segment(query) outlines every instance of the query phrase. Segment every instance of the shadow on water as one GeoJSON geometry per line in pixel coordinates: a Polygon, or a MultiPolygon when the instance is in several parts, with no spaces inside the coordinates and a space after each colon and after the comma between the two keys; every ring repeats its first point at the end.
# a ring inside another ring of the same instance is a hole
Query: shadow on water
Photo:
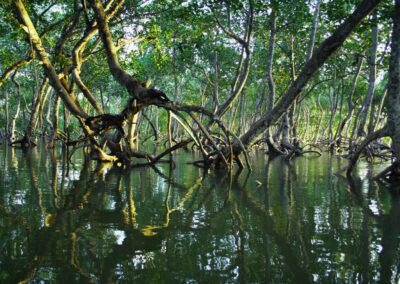
{"type": "Polygon", "coordinates": [[[154,168],[112,169],[86,160],[80,154],[73,154],[73,164],[68,163],[68,154],[59,149],[49,151],[39,147],[25,152],[2,146],[0,158],[0,244],[2,253],[0,257],[0,283],[8,283],[49,281],[60,283],[87,282],[102,283],[125,282],[222,282],[255,283],[368,282],[396,283],[399,279],[400,208],[398,190],[372,181],[372,170],[364,165],[360,166],[358,179],[348,180],[334,174],[344,161],[333,158],[302,158],[289,162],[277,158],[269,161],[262,153],[253,157],[254,173],[245,172],[230,175],[220,172],[205,172],[187,164],[190,154],[180,153],[174,157],[176,166],[172,169],[165,165],[154,168]]]}

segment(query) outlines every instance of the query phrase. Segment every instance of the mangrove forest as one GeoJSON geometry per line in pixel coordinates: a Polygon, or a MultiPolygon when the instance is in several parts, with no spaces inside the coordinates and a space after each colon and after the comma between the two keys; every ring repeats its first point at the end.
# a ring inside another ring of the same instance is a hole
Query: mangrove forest
{"type": "Polygon", "coordinates": [[[0,283],[398,283],[400,279],[400,0],[31,0],[1,0],[0,8],[0,283]]]}

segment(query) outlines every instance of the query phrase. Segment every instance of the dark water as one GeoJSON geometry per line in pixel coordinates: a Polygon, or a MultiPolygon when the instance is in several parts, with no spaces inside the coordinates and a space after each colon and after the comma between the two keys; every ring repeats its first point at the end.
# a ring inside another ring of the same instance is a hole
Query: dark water
{"type": "Polygon", "coordinates": [[[176,157],[176,168],[172,170],[166,165],[159,165],[157,171],[149,168],[126,170],[110,170],[97,168],[95,163],[84,164],[79,152],[72,157],[74,164],[68,164],[59,149],[53,154],[39,147],[27,153],[1,145],[0,150],[0,283],[16,283],[23,281],[34,283],[163,283],[167,282],[176,283],[358,283],[398,283],[400,270],[400,205],[398,196],[390,191],[399,190],[377,184],[368,177],[384,167],[375,165],[372,171],[367,164],[361,164],[358,169],[359,178],[350,183],[334,173],[347,162],[334,158],[299,158],[288,163],[278,158],[267,163],[268,159],[260,152],[253,159],[253,173],[248,176],[246,170],[238,176],[227,176],[222,173],[206,173],[184,162],[194,158],[190,154],[181,152],[176,157]]]}

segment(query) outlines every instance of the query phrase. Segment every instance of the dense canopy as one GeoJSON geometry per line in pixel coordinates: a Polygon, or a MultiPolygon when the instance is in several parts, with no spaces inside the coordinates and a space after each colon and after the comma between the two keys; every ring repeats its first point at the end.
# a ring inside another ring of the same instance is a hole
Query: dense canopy
{"type": "Polygon", "coordinates": [[[383,175],[397,176],[400,155],[399,32],[399,1],[357,0],[336,1],[310,0],[299,1],[257,0],[151,1],[122,0],[40,1],[6,0],[0,8],[0,73],[1,132],[14,146],[33,147],[39,137],[45,137],[50,148],[58,141],[74,149],[84,148],[90,158],[125,166],[151,165],[163,161],[175,150],[188,147],[201,153],[204,159],[192,163],[200,167],[219,166],[228,168],[249,166],[247,154],[252,148],[262,146],[272,155],[284,155],[288,159],[300,155],[327,151],[350,158],[349,173],[359,157],[393,159],[393,164],[383,175]],[[164,144],[165,149],[154,155],[145,148],[152,142],[164,144]]]}

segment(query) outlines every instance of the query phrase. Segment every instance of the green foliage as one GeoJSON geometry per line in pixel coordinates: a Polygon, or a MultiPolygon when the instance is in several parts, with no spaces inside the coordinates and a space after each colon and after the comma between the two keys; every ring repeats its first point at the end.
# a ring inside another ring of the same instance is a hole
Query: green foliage
{"type": "MultiPolygon", "coordinates": [[[[273,72],[278,100],[291,83],[290,57],[293,52],[295,72],[299,73],[305,63],[312,23],[315,1],[308,0],[270,1],[255,0],[251,1],[240,0],[164,1],[147,1],[127,0],[117,17],[110,22],[114,42],[138,36],[143,37],[143,41],[125,46],[119,50],[118,55],[122,66],[141,81],[152,80],[154,86],[165,91],[170,98],[192,104],[201,104],[210,109],[216,74],[218,78],[219,101],[224,102],[231,92],[235,78],[242,47],[218,26],[217,20],[226,29],[243,39],[245,35],[251,2],[254,10],[254,20],[250,48],[252,54],[251,69],[245,89],[246,108],[243,115],[251,118],[257,101],[264,101],[261,112],[265,110],[266,93],[265,68],[268,52],[271,7],[275,10],[277,19],[276,43],[273,72]],[[214,64],[216,53],[218,57],[217,75],[214,64]]],[[[318,97],[323,108],[328,111],[331,103],[329,96],[335,75],[340,86],[337,91],[345,102],[348,98],[353,77],[359,57],[368,55],[371,42],[371,18],[367,18],[346,41],[343,46],[316,75],[303,92],[310,92],[304,102],[311,111],[319,115],[318,97]],[[313,85],[317,86],[311,91],[313,85]]],[[[70,56],[73,48],[86,30],[86,26],[83,11],[70,39],[63,44],[60,56],[55,57],[58,42],[66,26],[70,24],[76,12],[75,3],[80,8],[80,1],[38,1],[23,1],[39,32],[48,31],[41,37],[44,45],[58,71],[64,70],[68,71],[72,64],[70,56]],[[48,29],[59,20],[58,25],[48,29]]],[[[114,81],[109,71],[106,57],[98,38],[94,37],[88,42],[81,77],[100,102],[102,98],[108,112],[118,112],[123,109],[128,98],[126,91],[114,81]]],[[[0,71],[4,72],[7,67],[26,57],[31,50],[31,46],[14,16],[12,1],[3,1],[0,11],[0,71]]],[[[352,0],[322,1],[316,38],[316,48],[353,10],[360,1],[352,0]]],[[[384,84],[381,80],[387,71],[389,48],[385,49],[390,37],[392,4],[385,2],[376,10],[379,25],[378,80],[376,103],[380,100],[384,84]]],[[[28,116],[26,108],[32,101],[35,84],[33,68],[25,66],[21,68],[18,80],[22,86],[22,98],[17,97],[14,84],[8,82],[1,87],[9,94],[9,109],[12,114],[19,100],[24,103],[24,117],[28,116]]],[[[368,67],[365,63],[353,99],[356,104],[361,103],[367,89],[368,67]]],[[[90,109],[88,102],[80,96],[81,106],[90,109]]],[[[160,125],[167,121],[164,113],[159,116],[160,125]]],[[[88,18],[93,21],[93,14],[89,8],[88,18]]],[[[348,107],[344,102],[344,112],[348,107]]],[[[38,66],[40,78],[42,72],[38,66]]],[[[0,119],[5,121],[2,113],[0,119]]]]}

